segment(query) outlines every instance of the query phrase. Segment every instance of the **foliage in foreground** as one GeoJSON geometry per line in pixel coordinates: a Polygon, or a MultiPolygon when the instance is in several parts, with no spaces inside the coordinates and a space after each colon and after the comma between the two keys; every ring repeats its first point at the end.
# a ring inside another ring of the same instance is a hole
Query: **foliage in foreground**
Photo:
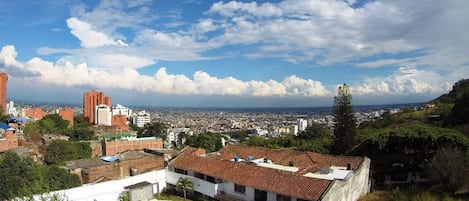
{"type": "Polygon", "coordinates": [[[443,195],[435,193],[429,191],[425,191],[413,189],[401,191],[376,191],[368,194],[360,198],[359,201],[461,201],[466,200],[463,198],[454,197],[447,195],[443,195]]]}
{"type": "Polygon", "coordinates": [[[26,157],[22,158],[13,152],[6,152],[0,156],[0,181],[2,182],[0,186],[0,200],[8,200],[17,197],[29,197],[35,194],[41,194],[47,192],[71,188],[81,185],[81,183],[77,175],[71,174],[61,168],[54,166],[42,166],[37,164],[30,158],[26,157]]]}

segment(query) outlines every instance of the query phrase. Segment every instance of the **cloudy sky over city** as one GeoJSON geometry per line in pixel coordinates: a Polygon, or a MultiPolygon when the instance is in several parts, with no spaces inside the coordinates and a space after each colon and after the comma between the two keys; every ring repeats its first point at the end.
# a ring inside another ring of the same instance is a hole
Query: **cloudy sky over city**
{"type": "Polygon", "coordinates": [[[20,0],[16,1],[0,1],[0,70],[9,74],[8,99],[80,103],[84,92],[94,89],[113,97],[113,104],[167,106],[222,107],[238,107],[331,106],[338,86],[346,82],[351,88],[354,105],[422,102],[430,100],[448,91],[455,82],[469,76],[469,0],[442,1],[438,0],[286,0],[282,1],[126,0],[78,1],[20,0]]]}

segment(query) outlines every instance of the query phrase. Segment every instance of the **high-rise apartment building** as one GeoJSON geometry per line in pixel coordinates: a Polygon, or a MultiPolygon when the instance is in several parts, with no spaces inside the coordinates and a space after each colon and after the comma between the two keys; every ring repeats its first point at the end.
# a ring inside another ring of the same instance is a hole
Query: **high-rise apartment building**
{"type": "Polygon", "coordinates": [[[7,74],[2,72],[1,74],[0,72],[0,105],[4,115],[8,114],[7,108],[6,106],[6,102],[7,86],[8,76],[7,74]]]}
{"type": "Polygon", "coordinates": [[[109,97],[105,96],[103,92],[98,92],[94,90],[93,90],[89,92],[85,92],[83,98],[83,110],[84,120],[90,124],[94,124],[95,122],[95,107],[102,104],[106,105],[110,107],[112,106],[111,97],[109,97]]]}

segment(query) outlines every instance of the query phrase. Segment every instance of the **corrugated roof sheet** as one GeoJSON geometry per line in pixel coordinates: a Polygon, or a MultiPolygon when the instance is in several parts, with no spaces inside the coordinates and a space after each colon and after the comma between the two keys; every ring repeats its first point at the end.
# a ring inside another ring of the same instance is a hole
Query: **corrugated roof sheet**
{"type": "Polygon", "coordinates": [[[6,130],[10,129],[11,127],[4,123],[0,122],[0,128],[6,130]]]}

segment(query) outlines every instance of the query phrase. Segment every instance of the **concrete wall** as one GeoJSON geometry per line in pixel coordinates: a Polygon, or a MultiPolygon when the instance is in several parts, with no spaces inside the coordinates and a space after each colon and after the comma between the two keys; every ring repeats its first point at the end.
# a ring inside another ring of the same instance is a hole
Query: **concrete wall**
{"type": "MultiPolygon", "coordinates": [[[[57,191],[42,195],[42,197],[46,197],[52,194],[62,195],[68,199],[65,200],[78,201],[117,201],[120,193],[123,192],[125,187],[136,184],[142,182],[148,182],[153,184],[153,192],[158,193],[162,191],[166,187],[165,170],[161,170],[153,171],[150,172],[122,179],[99,183],[91,185],[84,185],[80,187],[65,190],[57,191]]],[[[40,201],[41,195],[36,195],[34,200],[40,201]]]]}
{"type": "Polygon", "coordinates": [[[104,151],[103,155],[111,156],[112,155],[129,150],[141,150],[145,148],[154,149],[162,149],[163,147],[163,143],[161,138],[155,138],[157,139],[139,140],[134,140],[124,141],[126,140],[106,141],[104,143],[104,151]]]}
{"type": "Polygon", "coordinates": [[[103,151],[102,141],[98,141],[96,140],[94,141],[90,141],[90,145],[92,150],[92,157],[91,155],[92,159],[94,157],[104,156],[103,151]]]}
{"type": "Polygon", "coordinates": [[[18,147],[18,139],[17,135],[14,134],[12,130],[5,130],[2,136],[0,136],[0,152],[7,151],[5,150],[13,149],[18,147]]]}
{"type": "Polygon", "coordinates": [[[368,193],[370,189],[369,179],[370,159],[366,157],[363,162],[359,168],[354,172],[352,176],[345,180],[334,180],[327,191],[325,195],[323,196],[322,201],[356,201],[359,197],[368,193]]]}

